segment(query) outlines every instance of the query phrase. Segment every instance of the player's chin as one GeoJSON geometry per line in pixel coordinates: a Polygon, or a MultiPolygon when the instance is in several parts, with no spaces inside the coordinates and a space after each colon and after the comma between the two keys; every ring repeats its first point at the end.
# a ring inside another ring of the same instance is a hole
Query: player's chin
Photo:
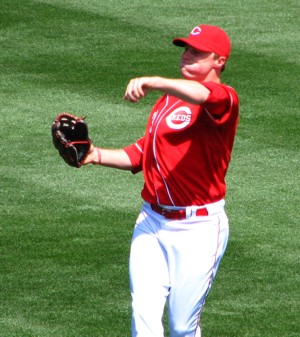
{"type": "Polygon", "coordinates": [[[194,75],[193,77],[192,74],[186,69],[187,68],[183,66],[182,68],[181,66],[181,76],[185,79],[189,80],[193,80],[194,79],[194,75]]]}

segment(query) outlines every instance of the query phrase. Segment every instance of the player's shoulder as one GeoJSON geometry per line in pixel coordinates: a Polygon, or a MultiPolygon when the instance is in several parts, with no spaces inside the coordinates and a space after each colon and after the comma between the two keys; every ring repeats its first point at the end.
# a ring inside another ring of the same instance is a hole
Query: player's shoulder
{"type": "Polygon", "coordinates": [[[226,100],[230,99],[231,95],[235,100],[238,97],[236,92],[234,88],[224,83],[211,81],[207,81],[209,82],[202,82],[201,84],[205,86],[210,92],[212,94],[209,96],[214,97],[218,97],[219,99],[226,100]]]}
{"type": "Polygon", "coordinates": [[[232,99],[234,100],[232,101],[238,102],[239,100],[238,95],[236,91],[233,87],[226,84],[223,84],[224,89],[227,90],[228,93],[231,98],[232,99]]]}

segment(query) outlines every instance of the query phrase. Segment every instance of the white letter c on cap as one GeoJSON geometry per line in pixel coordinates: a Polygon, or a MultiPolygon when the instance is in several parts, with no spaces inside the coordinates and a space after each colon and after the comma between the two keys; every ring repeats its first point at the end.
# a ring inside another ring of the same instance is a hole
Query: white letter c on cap
{"type": "Polygon", "coordinates": [[[191,35],[199,35],[201,32],[201,28],[197,26],[198,27],[196,27],[192,30],[191,35]]]}

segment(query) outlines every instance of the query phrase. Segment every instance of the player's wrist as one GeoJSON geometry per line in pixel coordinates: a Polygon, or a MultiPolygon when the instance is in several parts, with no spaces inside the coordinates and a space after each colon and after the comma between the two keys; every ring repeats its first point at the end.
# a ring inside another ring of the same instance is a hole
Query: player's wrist
{"type": "Polygon", "coordinates": [[[96,147],[95,146],[93,153],[93,157],[92,164],[95,165],[101,165],[101,152],[100,148],[96,147]]]}

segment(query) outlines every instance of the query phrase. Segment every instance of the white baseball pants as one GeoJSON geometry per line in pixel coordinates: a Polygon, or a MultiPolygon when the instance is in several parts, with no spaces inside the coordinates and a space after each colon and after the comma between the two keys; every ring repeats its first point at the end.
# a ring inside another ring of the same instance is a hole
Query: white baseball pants
{"type": "Polygon", "coordinates": [[[168,220],[153,211],[149,204],[145,203],[137,220],[132,239],[129,266],[132,301],[132,337],[164,337],[162,318],[166,301],[168,305],[168,314],[170,337],[201,337],[201,332],[199,324],[201,311],[227,244],[228,236],[228,220],[224,210],[224,200],[207,206],[209,216],[192,216],[188,219],[180,220],[168,220]]]}

